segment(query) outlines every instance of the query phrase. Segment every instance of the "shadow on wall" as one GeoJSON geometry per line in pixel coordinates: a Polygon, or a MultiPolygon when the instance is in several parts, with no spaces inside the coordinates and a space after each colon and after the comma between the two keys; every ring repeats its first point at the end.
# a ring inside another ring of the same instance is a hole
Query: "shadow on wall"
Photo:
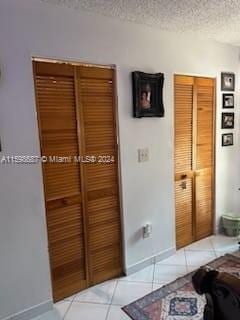
{"type": "Polygon", "coordinates": [[[135,233],[134,232],[130,238],[130,241],[129,242],[131,245],[137,242],[142,239],[143,235],[143,231],[141,227],[140,229],[138,229],[135,233]]]}

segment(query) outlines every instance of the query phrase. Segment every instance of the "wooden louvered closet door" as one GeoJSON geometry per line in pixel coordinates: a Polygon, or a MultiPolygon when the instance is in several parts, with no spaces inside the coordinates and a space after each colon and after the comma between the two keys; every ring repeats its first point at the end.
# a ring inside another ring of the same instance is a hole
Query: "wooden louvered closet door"
{"type": "MultiPolygon", "coordinates": [[[[43,164],[43,171],[48,232],[49,250],[53,291],[53,296],[55,301],[59,300],[75,292],[87,287],[87,275],[85,253],[85,243],[83,227],[84,223],[82,199],[81,176],[78,163],[58,163],[49,161],[43,164]]],[[[41,141],[41,151],[43,156],[61,157],[79,155],[79,139],[77,133],[77,122],[75,92],[74,75],[74,67],[67,65],[62,65],[60,68],[57,64],[43,63],[35,63],[35,81],[38,110],[39,125],[41,141]]]]}
{"type": "Polygon", "coordinates": [[[54,301],[60,300],[94,284],[120,275],[122,271],[120,217],[118,182],[118,159],[115,122],[114,79],[114,73],[113,69],[76,66],[69,64],[42,62],[34,62],[34,68],[36,95],[42,156],[49,157],[47,162],[43,163],[43,173],[45,196],[50,263],[54,301]],[[100,163],[102,155],[114,157],[114,162],[106,163],[100,163]],[[71,161],[62,163],[54,161],[53,157],[71,157],[71,161]],[[96,156],[96,163],[87,163],[87,156],[96,156]],[[81,162],[74,161],[74,157],[81,157],[81,162]],[[52,155],[53,162],[49,160],[52,155]]]}
{"type": "Polygon", "coordinates": [[[77,76],[79,96],[79,105],[82,117],[81,129],[83,144],[83,156],[88,155],[93,155],[97,157],[97,162],[93,164],[83,164],[83,171],[85,182],[85,188],[86,210],[88,218],[88,233],[90,274],[91,284],[95,284],[119,275],[122,271],[121,258],[121,238],[119,206],[118,175],[116,128],[116,122],[114,108],[114,73],[112,69],[79,67],[77,72],[77,76]]]}
{"type": "Polygon", "coordinates": [[[185,246],[192,242],[193,238],[193,161],[192,152],[193,136],[192,132],[193,128],[193,98],[194,82],[192,77],[175,76],[174,91],[175,89],[175,195],[176,217],[176,240],[178,248],[185,246]]]}
{"type": "Polygon", "coordinates": [[[214,113],[215,115],[214,102],[215,82],[213,79],[176,75],[174,79],[175,101],[175,197],[176,219],[176,240],[177,248],[183,247],[212,233],[213,208],[214,151],[214,113]]]}
{"type": "Polygon", "coordinates": [[[196,240],[206,237],[212,234],[213,226],[213,190],[214,186],[213,182],[214,172],[214,116],[215,112],[214,107],[215,101],[215,80],[206,78],[195,78],[196,86],[196,96],[197,110],[196,119],[197,117],[196,126],[196,154],[195,177],[195,189],[196,197],[195,195],[196,217],[196,240]]]}

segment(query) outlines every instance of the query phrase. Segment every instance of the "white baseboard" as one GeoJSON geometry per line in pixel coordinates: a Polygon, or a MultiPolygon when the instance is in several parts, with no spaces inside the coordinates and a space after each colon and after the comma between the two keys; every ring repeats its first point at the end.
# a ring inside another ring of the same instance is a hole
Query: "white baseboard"
{"type": "Polygon", "coordinates": [[[37,305],[36,305],[28,309],[26,309],[16,314],[3,318],[1,319],[4,320],[29,320],[36,317],[41,315],[46,312],[51,311],[53,308],[53,304],[52,300],[50,300],[37,305]]]}
{"type": "Polygon", "coordinates": [[[177,248],[174,247],[170,248],[162,252],[155,256],[155,260],[154,263],[156,263],[161,261],[175,254],[176,253],[176,249],[177,248]]]}
{"type": "Polygon", "coordinates": [[[174,254],[176,252],[176,248],[174,247],[173,247],[159,253],[150,257],[130,266],[125,268],[125,273],[126,275],[130,275],[145,268],[146,267],[158,262],[167,258],[174,254]]]}

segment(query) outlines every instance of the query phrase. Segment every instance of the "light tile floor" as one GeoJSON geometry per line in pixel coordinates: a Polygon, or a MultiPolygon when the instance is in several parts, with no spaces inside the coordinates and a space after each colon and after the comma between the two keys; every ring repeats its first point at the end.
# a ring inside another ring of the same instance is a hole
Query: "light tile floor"
{"type": "Polygon", "coordinates": [[[154,265],[148,267],[132,275],[112,280],[88,289],[58,303],[54,305],[54,310],[45,314],[40,317],[34,319],[36,320],[127,320],[130,318],[121,310],[121,307],[159,288],[165,284],[174,280],[220,256],[237,250],[238,247],[236,238],[231,238],[221,235],[217,235],[199,241],[182,249],[177,251],[176,254],[154,265]]]}

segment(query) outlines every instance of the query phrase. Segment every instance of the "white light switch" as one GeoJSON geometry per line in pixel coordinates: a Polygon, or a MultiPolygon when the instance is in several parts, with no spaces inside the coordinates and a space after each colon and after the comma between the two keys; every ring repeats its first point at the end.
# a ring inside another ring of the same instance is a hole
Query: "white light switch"
{"type": "Polygon", "coordinates": [[[138,149],[138,162],[144,162],[149,161],[149,149],[147,148],[143,148],[145,149],[138,149]]]}

